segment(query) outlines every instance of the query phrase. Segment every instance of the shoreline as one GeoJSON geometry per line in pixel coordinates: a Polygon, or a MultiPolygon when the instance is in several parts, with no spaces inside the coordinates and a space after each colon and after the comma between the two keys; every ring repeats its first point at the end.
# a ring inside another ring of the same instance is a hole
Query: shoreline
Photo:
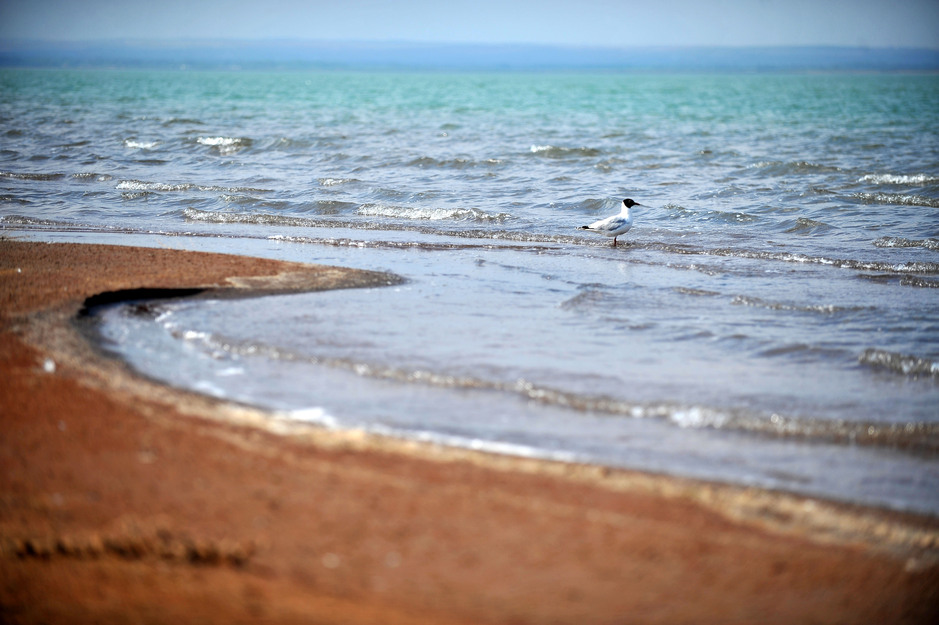
{"type": "Polygon", "coordinates": [[[83,339],[73,320],[88,297],[129,289],[237,289],[243,295],[376,285],[395,279],[387,274],[215,254],[100,245],[28,243],[0,239],[0,404],[4,411],[0,463],[0,616],[11,622],[95,620],[115,623],[134,615],[153,621],[287,621],[419,623],[586,622],[749,622],[928,622],[939,613],[939,519],[786,494],[599,467],[511,457],[276,421],[264,412],[161,386],[102,355],[83,339]]]}

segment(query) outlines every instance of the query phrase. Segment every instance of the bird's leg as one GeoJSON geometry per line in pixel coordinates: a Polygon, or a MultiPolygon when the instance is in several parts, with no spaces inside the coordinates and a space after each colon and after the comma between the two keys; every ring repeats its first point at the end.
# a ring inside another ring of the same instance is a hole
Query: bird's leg
{"type": "Polygon", "coordinates": [[[616,241],[617,237],[615,236],[613,240],[613,242],[612,246],[615,247],[616,247],[616,241]]]}

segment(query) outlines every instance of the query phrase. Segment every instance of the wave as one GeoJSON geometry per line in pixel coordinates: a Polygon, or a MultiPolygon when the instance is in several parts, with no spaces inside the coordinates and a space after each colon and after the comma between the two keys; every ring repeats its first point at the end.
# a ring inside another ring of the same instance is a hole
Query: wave
{"type": "Polygon", "coordinates": [[[939,423],[850,421],[793,417],[776,414],[758,414],[742,409],[729,409],[669,403],[638,403],[611,397],[580,394],[546,386],[524,379],[505,382],[419,369],[409,369],[339,358],[302,355],[283,348],[201,332],[188,333],[179,328],[172,328],[171,333],[178,338],[196,343],[213,354],[228,354],[240,357],[259,357],[288,362],[303,362],[346,371],[368,378],[465,391],[490,391],[515,395],[525,400],[577,412],[605,414],[624,418],[664,420],[682,428],[732,430],[782,438],[796,438],[850,444],[897,447],[932,453],[939,451],[939,423]]]}
{"type": "Polygon", "coordinates": [[[227,204],[231,204],[243,206],[257,206],[275,209],[285,209],[291,204],[286,201],[268,200],[248,194],[222,194],[220,199],[227,204]]]}
{"type": "Polygon", "coordinates": [[[914,239],[908,239],[900,237],[883,237],[874,241],[873,244],[875,247],[886,248],[913,248],[920,247],[934,251],[939,251],[939,239],[931,238],[918,240],[914,239]]]}
{"type": "Polygon", "coordinates": [[[128,139],[125,139],[124,142],[125,147],[133,149],[139,149],[148,150],[153,149],[160,145],[160,141],[140,141],[128,139]]]}
{"type": "Polygon", "coordinates": [[[310,205],[313,211],[321,215],[339,215],[344,213],[353,211],[358,205],[353,202],[338,200],[315,200],[310,205]]]}
{"type": "Polygon", "coordinates": [[[719,292],[701,289],[686,287],[673,287],[674,291],[680,294],[703,297],[712,297],[722,295],[719,292]]]}
{"type": "Polygon", "coordinates": [[[117,184],[116,189],[124,191],[143,191],[176,192],[194,190],[208,192],[239,193],[271,193],[272,191],[265,189],[246,187],[225,187],[209,185],[198,185],[191,183],[176,183],[176,184],[156,182],[149,182],[137,180],[122,180],[117,184]]]}
{"type": "Polygon", "coordinates": [[[916,378],[925,377],[939,379],[939,362],[924,358],[882,350],[874,348],[869,348],[858,358],[861,364],[904,376],[916,378]]]}
{"type": "MultiPolygon", "coordinates": [[[[269,240],[292,243],[322,245],[345,248],[396,249],[418,249],[426,251],[449,251],[474,248],[475,246],[452,243],[434,243],[410,241],[370,240],[330,237],[291,236],[278,234],[265,237],[269,240]]],[[[493,249],[498,246],[487,246],[493,249]]]]}
{"type": "Polygon", "coordinates": [[[927,278],[927,277],[915,275],[907,275],[885,274],[877,273],[879,274],[861,274],[857,276],[863,279],[882,284],[898,284],[902,286],[908,286],[922,288],[939,288],[939,280],[927,278]]]}
{"type": "Polygon", "coordinates": [[[550,145],[532,145],[530,148],[530,153],[551,158],[584,157],[596,157],[603,153],[599,150],[594,148],[584,147],[577,147],[573,148],[550,145]]]}
{"type": "Polygon", "coordinates": [[[787,224],[793,224],[784,232],[795,234],[815,234],[829,230],[834,227],[826,223],[806,218],[797,218],[794,223],[788,221],[787,224]]]}
{"type": "Polygon", "coordinates": [[[609,299],[609,295],[605,291],[594,289],[588,289],[564,301],[560,304],[560,308],[565,310],[592,309],[599,304],[609,299]]]}
{"type": "Polygon", "coordinates": [[[767,174],[780,176],[783,175],[813,173],[836,173],[842,171],[839,167],[804,161],[759,161],[748,166],[747,169],[758,169],[767,174]]]}
{"type": "Polygon", "coordinates": [[[317,180],[321,186],[328,187],[336,186],[358,182],[358,180],[353,178],[321,178],[317,180]]]}
{"type": "MultiPolygon", "coordinates": [[[[251,214],[220,213],[189,208],[182,213],[188,220],[219,223],[249,223],[271,225],[368,230],[416,230],[428,234],[466,239],[479,239],[525,243],[540,243],[608,247],[608,242],[579,235],[551,234],[511,230],[469,229],[459,230],[436,227],[357,220],[316,219],[259,213],[251,214]]],[[[861,271],[870,271],[913,278],[913,274],[939,274],[939,262],[914,261],[899,263],[832,258],[785,252],[766,252],[735,248],[716,248],[712,249],[652,241],[647,242],[632,240],[623,244],[624,249],[645,249],[686,256],[715,256],[803,264],[814,264],[861,271]]],[[[432,221],[429,213],[414,212],[409,218],[407,211],[431,211],[436,209],[380,208],[376,210],[360,207],[359,215],[403,218],[425,223],[432,221]]],[[[453,212],[467,209],[446,209],[450,213],[444,220],[489,221],[509,220],[510,216],[501,214],[484,216],[468,214],[462,217],[453,212]]],[[[408,245],[420,247],[422,242],[408,245]]],[[[315,241],[333,241],[323,238],[315,241]]]]}
{"type": "Polygon", "coordinates": [[[504,161],[497,159],[488,159],[481,161],[465,158],[438,159],[431,157],[421,157],[408,162],[407,165],[417,167],[426,168],[430,167],[437,168],[457,169],[458,170],[478,167],[483,166],[489,167],[503,164],[504,161]]]}
{"type": "Polygon", "coordinates": [[[799,305],[770,301],[751,296],[737,295],[731,299],[731,304],[769,309],[782,311],[827,314],[836,314],[850,312],[857,312],[870,309],[869,307],[851,306],[847,307],[828,304],[799,305]]]}
{"type": "Polygon", "coordinates": [[[908,274],[920,273],[929,274],[939,273],[939,262],[917,262],[891,263],[876,261],[866,261],[854,259],[842,259],[785,252],[764,252],[733,248],[721,248],[709,249],[655,242],[644,243],[630,242],[630,246],[685,255],[705,255],[776,261],[801,264],[812,264],[825,265],[847,269],[874,271],[885,273],[908,274]]]}
{"type": "Polygon", "coordinates": [[[5,178],[17,180],[38,181],[49,181],[58,180],[65,177],[65,174],[61,173],[48,173],[10,172],[0,171],[0,178],[5,178]]]}
{"type": "Polygon", "coordinates": [[[112,180],[113,176],[106,174],[101,174],[93,172],[83,172],[70,175],[72,179],[83,181],[87,181],[106,182],[112,180]]]}
{"type": "Polygon", "coordinates": [[[211,137],[200,137],[195,141],[199,144],[210,147],[217,151],[220,155],[229,155],[237,152],[244,148],[249,147],[254,143],[250,138],[236,137],[225,137],[221,136],[211,137]]]}
{"type": "Polygon", "coordinates": [[[908,276],[901,278],[899,282],[901,286],[909,286],[921,288],[939,288],[939,281],[926,278],[919,276],[908,276]]]}
{"type": "Polygon", "coordinates": [[[121,193],[121,198],[126,201],[131,200],[135,200],[154,196],[158,195],[152,191],[126,191],[121,193]]]}
{"type": "Polygon", "coordinates": [[[220,137],[199,137],[196,143],[209,146],[226,146],[239,145],[248,140],[240,138],[220,137]]]}
{"type": "MultiPolygon", "coordinates": [[[[847,307],[828,304],[806,305],[800,305],[769,301],[754,297],[744,296],[736,296],[730,299],[730,304],[765,308],[771,310],[830,315],[870,310],[870,307],[847,307]]],[[[600,306],[609,305],[615,305],[618,300],[615,296],[602,289],[594,288],[587,288],[560,303],[559,308],[567,310],[592,310],[600,306]]],[[[696,297],[725,297],[725,294],[716,291],[678,286],[671,289],[675,292],[684,295],[696,297]]],[[[817,351],[823,351],[815,348],[807,348],[817,351]]],[[[640,326],[630,326],[636,328],[640,326]]]]}
{"type": "Polygon", "coordinates": [[[704,252],[715,255],[766,260],[774,260],[802,264],[813,264],[828,265],[848,269],[897,273],[939,273],[939,263],[925,262],[908,262],[896,264],[873,261],[865,261],[850,259],[839,259],[824,257],[815,257],[802,254],[788,253],[750,252],[745,250],[720,249],[704,252]]]}
{"type": "Polygon", "coordinates": [[[162,191],[167,192],[184,191],[198,188],[196,184],[188,183],[173,184],[163,183],[145,182],[134,180],[125,180],[120,182],[114,187],[118,190],[135,191],[162,191]]]}
{"type": "Polygon", "coordinates": [[[182,125],[196,125],[200,126],[205,123],[197,119],[191,118],[179,118],[173,117],[166,120],[162,123],[163,126],[182,125]]]}
{"type": "Polygon", "coordinates": [[[513,456],[525,458],[534,458],[571,463],[583,460],[577,453],[501,441],[484,439],[432,431],[407,429],[392,427],[382,424],[375,424],[364,427],[368,431],[383,436],[479,451],[495,454],[513,456]]]}
{"type": "Polygon", "coordinates": [[[935,184],[939,183],[939,176],[924,174],[905,175],[885,174],[869,174],[862,177],[857,181],[862,183],[867,182],[875,184],[906,185],[922,185],[935,184]]]}
{"type": "Polygon", "coordinates": [[[913,195],[890,193],[868,193],[860,192],[852,195],[853,198],[857,199],[866,204],[885,204],[905,206],[921,206],[935,208],[939,208],[939,199],[918,195],[913,195]]]}
{"type": "Polygon", "coordinates": [[[668,204],[664,207],[670,212],[672,219],[691,219],[699,221],[734,224],[739,223],[750,223],[758,221],[759,217],[738,211],[721,211],[717,210],[697,211],[673,204],[668,204]]]}
{"type": "Polygon", "coordinates": [[[494,221],[503,222],[512,217],[505,213],[492,214],[484,212],[474,208],[424,208],[402,207],[370,204],[366,204],[359,207],[357,213],[361,216],[398,218],[420,220],[431,220],[494,221]]]}
{"type": "Polygon", "coordinates": [[[244,224],[303,227],[313,227],[324,226],[323,222],[308,218],[260,213],[232,213],[212,211],[204,211],[192,208],[188,208],[183,211],[184,218],[190,221],[221,224],[244,224]]]}
{"type": "Polygon", "coordinates": [[[72,226],[67,222],[43,219],[19,215],[5,215],[0,217],[0,224],[8,224],[16,226],[52,226],[57,227],[72,226]]]}

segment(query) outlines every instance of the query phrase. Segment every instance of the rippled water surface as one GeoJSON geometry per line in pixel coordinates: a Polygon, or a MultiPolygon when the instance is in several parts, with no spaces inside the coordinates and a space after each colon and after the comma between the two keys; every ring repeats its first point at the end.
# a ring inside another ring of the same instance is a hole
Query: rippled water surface
{"type": "Polygon", "coordinates": [[[672,75],[116,72],[5,71],[0,74],[0,223],[6,234],[49,240],[83,240],[202,249],[385,270],[405,280],[390,287],[235,301],[191,300],[101,311],[103,341],[142,372],[180,386],[269,408],[273,418],[291,418],[514,453],[624,466],[770,487],[939,514],[939,77],[912,75],[672,75]],[[617,211],[623,197],[636,199],[633,228],[616,246],[577,227],[617,211]]]}

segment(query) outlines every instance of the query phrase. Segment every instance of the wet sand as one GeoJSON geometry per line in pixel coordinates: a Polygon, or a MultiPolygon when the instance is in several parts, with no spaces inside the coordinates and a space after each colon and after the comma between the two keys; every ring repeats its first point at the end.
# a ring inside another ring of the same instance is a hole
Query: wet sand
{"type": "Polygon", "coordinates": [[[0,240],[0,622],[17,622],[436,623],[926,623],[939,621],[939,519],[831,503],[796,496],[595,467],[519,459],[279,423],[250,408],[222,403],[149,382],[94,350],[73,322],[88,296],[130,289],[211,288],[233,295],[375,285],[390,280],[383,274],[193,252],[0,240]]]}

